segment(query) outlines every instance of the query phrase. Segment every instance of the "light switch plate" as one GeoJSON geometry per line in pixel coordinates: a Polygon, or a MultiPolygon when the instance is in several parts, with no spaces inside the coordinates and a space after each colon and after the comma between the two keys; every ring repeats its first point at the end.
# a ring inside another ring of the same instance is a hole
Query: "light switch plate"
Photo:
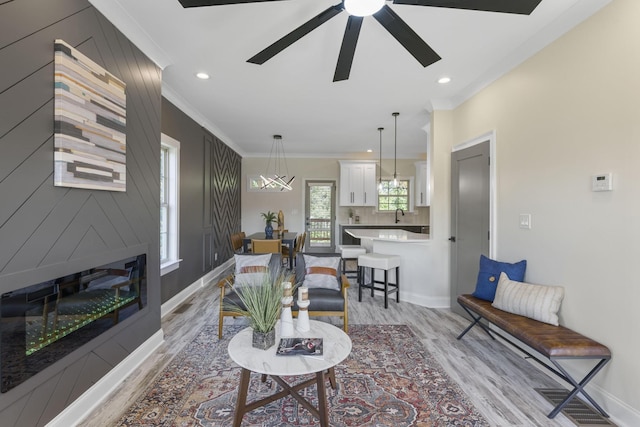
{"type": "Polygon", "coordinates": [[[531,229],[531,214],[520,214],[519,217],[519,228],[524,229],[531,229]]]}

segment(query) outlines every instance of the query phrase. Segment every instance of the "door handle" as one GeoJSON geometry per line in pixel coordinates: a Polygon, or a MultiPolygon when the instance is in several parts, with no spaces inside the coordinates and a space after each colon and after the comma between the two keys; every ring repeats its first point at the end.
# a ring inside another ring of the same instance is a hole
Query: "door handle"
{"type": "Polygon", "coordinates": [[[456,242],[456,238],[455,236],[451,236],[448,240],[452,242],[456,242]]]}

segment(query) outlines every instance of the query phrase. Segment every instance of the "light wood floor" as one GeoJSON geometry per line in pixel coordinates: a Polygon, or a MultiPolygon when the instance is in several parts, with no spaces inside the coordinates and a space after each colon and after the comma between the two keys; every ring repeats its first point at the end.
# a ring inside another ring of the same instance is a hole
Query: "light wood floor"
{"type": "MultiPolygon", "coordinates": [[[[575,426],[561,413],[552,421],[545,416],[552,408],[533,388],[560,387],[556,381],[496,341],[491,340],[478,328],[469,332],[460,342],[455,337],[469,324],[466,320],[447,309],[430,309],[404,302],[397,304],[394,300],[389,302],[389,308],[384,310],[382,296],[371,297],[365,293],[362,303],[357,301],[357,287],[353,286],[349,292],[349,324],[408,324],[429,351],[467,394],[472,402],[492,426],[575,426]]],[[[218,290],[214,283],[201,290],[182,306],[164,318],[162,323],[165,339],[163,345],[128,378],[86,419],[79,424],[83,426],[112,426],[178,352],[196,336],[203,325],[209,323],[217,325],[218,313],[218,290]]],[[[235,322],[247,322],[243,319],[226,318],[225,324],[235,322]]],[[[340,319],[323,319],[340,326],[340,319]]]]}

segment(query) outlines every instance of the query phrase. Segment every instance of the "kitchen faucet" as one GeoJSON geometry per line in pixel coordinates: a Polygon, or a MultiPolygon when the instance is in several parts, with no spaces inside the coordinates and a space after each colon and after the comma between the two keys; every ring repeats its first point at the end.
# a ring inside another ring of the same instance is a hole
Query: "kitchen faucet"
{"type": "Polygon", "coordinates": [[[396,224],[400,222],[400,220],[398,218],[398,212],[399,210],[402,214],[403,217],[405,214],[402,208],[397,208],[395,212],[395,222],[396,224]]]}

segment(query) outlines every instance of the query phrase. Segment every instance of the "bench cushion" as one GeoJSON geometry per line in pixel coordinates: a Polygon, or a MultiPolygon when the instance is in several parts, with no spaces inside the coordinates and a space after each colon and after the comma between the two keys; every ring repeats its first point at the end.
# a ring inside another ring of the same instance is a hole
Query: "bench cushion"
{"type": "Polygon", "coordinates": [[[551,358],[587,357],[592,358],[600,357],[607,358],[611,356],[610,350],[605,346],[593,340],[562,326],[555,326],[537,321],[523,316],[506,312],[493,307],[490,302],[475,297],[469,294],[458,296],[457,301],[463,306],[474,312],[545,356],[551,358]]]}

